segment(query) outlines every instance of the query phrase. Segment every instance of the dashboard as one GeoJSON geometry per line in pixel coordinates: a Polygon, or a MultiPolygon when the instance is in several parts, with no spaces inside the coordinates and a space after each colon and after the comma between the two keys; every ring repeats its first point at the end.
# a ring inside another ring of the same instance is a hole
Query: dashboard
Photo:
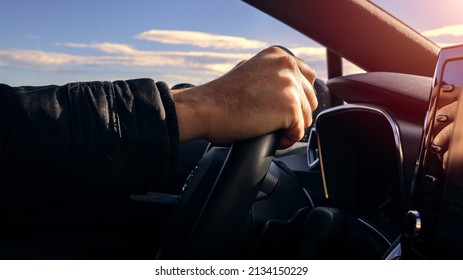
{"type": "MultiPolygon", "coordinates": [[[[368,247],[385,248],[380,239],[389,245],[382,258],[389,259],[461,259],[463,255],[463,179],[461,175],[463,170],[463,133],[460,128],[463,121],[463,106],[460,99],[463,82],[463,45],[444,49],[440,52],[434,78],[394,73],[368,73],[330,79],[327,84],[329,91],[347,103],[324,111],[317,117],[315,126],[308,141],[306,155],[309,169],[316,170],[318,166],[322,180],[322,198],[318,208],[326,208],[352,220],[361,221],[364,232],[363,237],[359,232],[363,229],[353,226],[352,221],[349,227],[335,225],[333,214],[321,214],[322,218],[311,226],[320,227],[329,222],[331,230],[345,231],[341,234],[345,240],[349,239],[349,231],[357,231],[357,242],[362,241],[368,247]]],[[[369,258],[368,252],[352,255],[348,252],[334,252],[325,258],[369,258]]]]}
{"type": "MultiPolygon", "coordinates": [[[[288,149],[276,152],[269,169],[260,182],[260,187],[239,232],[240,240],[235,247],[231,255],[218,248],[223,242],[218,228],[215,235],[199,247],[204,247],[214,238],[215,242],[214,248],[221,258],[297,259],[438,259],[459,258],[463,257],[463,242],[460,237],[463,233],[463,181],[462,177],[463,135],[458,128],[463,120],[460,98],[463,82],[463,46],[443,49],[440,54],[434,78],[407,74],[384,72],[372,72],[334,78],[325,83],[317,81],[317,91],[321,96],[323,110],[317,112],[315,124],[307,133],[306,142],[301,142],[288,149]],[[343,105],[330,107],[328,95],[333,95],[344,101],[343,105]]],[[[202,160],[218,160],[214,176],[220,176],[221,165],[225,166],[233,146],[209,148],[202,160]]],[[[164,255],[172,257],[202,258],[198,248],[185,255],[164,255]]],[[[204,198],[213,197],[215,185],[210,178],[210,189],[205,190],[204,198]]],[[[192,181],[211,176],[198,176],[197,170],[192,181]]],[[[183,217],[192,217],[189,209],[183,217]]],[[[189,229],[185,229],[185,236],[189,236],[189,229]]],[[[200,162],[198,170],[204,170],[200,162]]],[[[164,253],[172,248],[164,247],[164,253]]],[[[171,244],[178,244],[174,239],[171,244]]]]}

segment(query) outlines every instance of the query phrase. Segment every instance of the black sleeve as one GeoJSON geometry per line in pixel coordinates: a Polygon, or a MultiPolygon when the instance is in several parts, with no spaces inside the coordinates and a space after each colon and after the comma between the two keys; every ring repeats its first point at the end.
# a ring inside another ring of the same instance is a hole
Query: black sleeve
{"type": "Polygon", "coordinates": [[[12,87],[0,84],[0,208],[20,207],[34,205],[69,197],[85,195],[94,192],[117,190],[124,190],[128,193],[143,193],[149,190],[159,190],[176,169],[179,141],[177,120],[173,101],[167,86],[161,82],[155,83],[151,78],[125,81],[73,83],[62,86],[30,87],[12,87]]]}

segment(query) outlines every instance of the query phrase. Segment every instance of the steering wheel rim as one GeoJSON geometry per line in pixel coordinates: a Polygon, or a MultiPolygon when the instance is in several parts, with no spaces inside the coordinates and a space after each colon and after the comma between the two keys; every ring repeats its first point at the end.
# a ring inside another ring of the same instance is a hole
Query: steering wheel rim
{"type": "MultiPolygon", "coordinates": [[[[179,211],[173,214],[166,228],[166,237],[161,251],[160,258],[177,259],[231,259],[239,257],[242,246],[250,226],[250,210],[255,200],[261,184],[267,173],[276,150],[281,133],[280,131],[273,133],[233,143],[215,180],[208,180],[211,184],[209,192],[203,192],[199,203],[192,203],[186,207],[178,207],[179,211]],[[195,210],[198,216],[190,217],[195,210]],[[194,223],[188,219],[195,219],[194,223]],[[199,206],[201,210],[197,211],[199,206]]],[[[181,206],[189,202],[180,201],[181,206]]]]}

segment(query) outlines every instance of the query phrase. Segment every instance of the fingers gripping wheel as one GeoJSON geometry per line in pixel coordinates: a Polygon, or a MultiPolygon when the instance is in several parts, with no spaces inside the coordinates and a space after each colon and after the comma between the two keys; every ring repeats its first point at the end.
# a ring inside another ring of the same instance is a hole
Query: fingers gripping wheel
{"type": "MultiPolygon", "coordinates": [[[[239,142],[233,144],[228,155],[216,180],[208,180],[211,184],[209,192],[202,191],[204,198],[196,199],[197,203],[191,203],[187,201],[182,201],[180,206],[182,210],[174,215],[167,229],[166,236],[168,241],[164,245],[161,251],[161,258],[200,259],[231,259],[240,257],[242,252],[240,252],[251,222],[250,209],[256,198],[261,183],[267,173],[282,132],[276,132],[270,134],[239,142]],[[191,218],[196,220],[185,226],[181,223],[193,210],[200,213],[191,218]],[[172,231],[178,237],[185,240],[172,240],[172,231]],[[181,247],[175,244],[184,244],[181,247]]],[[[198,169],[202,168],[200,163],[198,169]]]]}

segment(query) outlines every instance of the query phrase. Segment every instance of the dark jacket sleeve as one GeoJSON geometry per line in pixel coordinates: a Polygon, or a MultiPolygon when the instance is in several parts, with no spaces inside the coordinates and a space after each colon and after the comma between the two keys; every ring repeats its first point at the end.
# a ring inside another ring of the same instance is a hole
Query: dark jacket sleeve
{"type": "Polygon", "coordinates": [[[127,81],[72,83],[62,86],[30,87],[12,87],[0,84],[0,208],[18,208],[55,201],[65,198],[89,195],[93,192],[108,192],[115,190],[131,193],[144,193],[149,190],[159,190],[165,181],[175,172],[179,143],[178,128],[174,104],[167,86],[161,82],[155,83],[151,78],[127,81]]]}

